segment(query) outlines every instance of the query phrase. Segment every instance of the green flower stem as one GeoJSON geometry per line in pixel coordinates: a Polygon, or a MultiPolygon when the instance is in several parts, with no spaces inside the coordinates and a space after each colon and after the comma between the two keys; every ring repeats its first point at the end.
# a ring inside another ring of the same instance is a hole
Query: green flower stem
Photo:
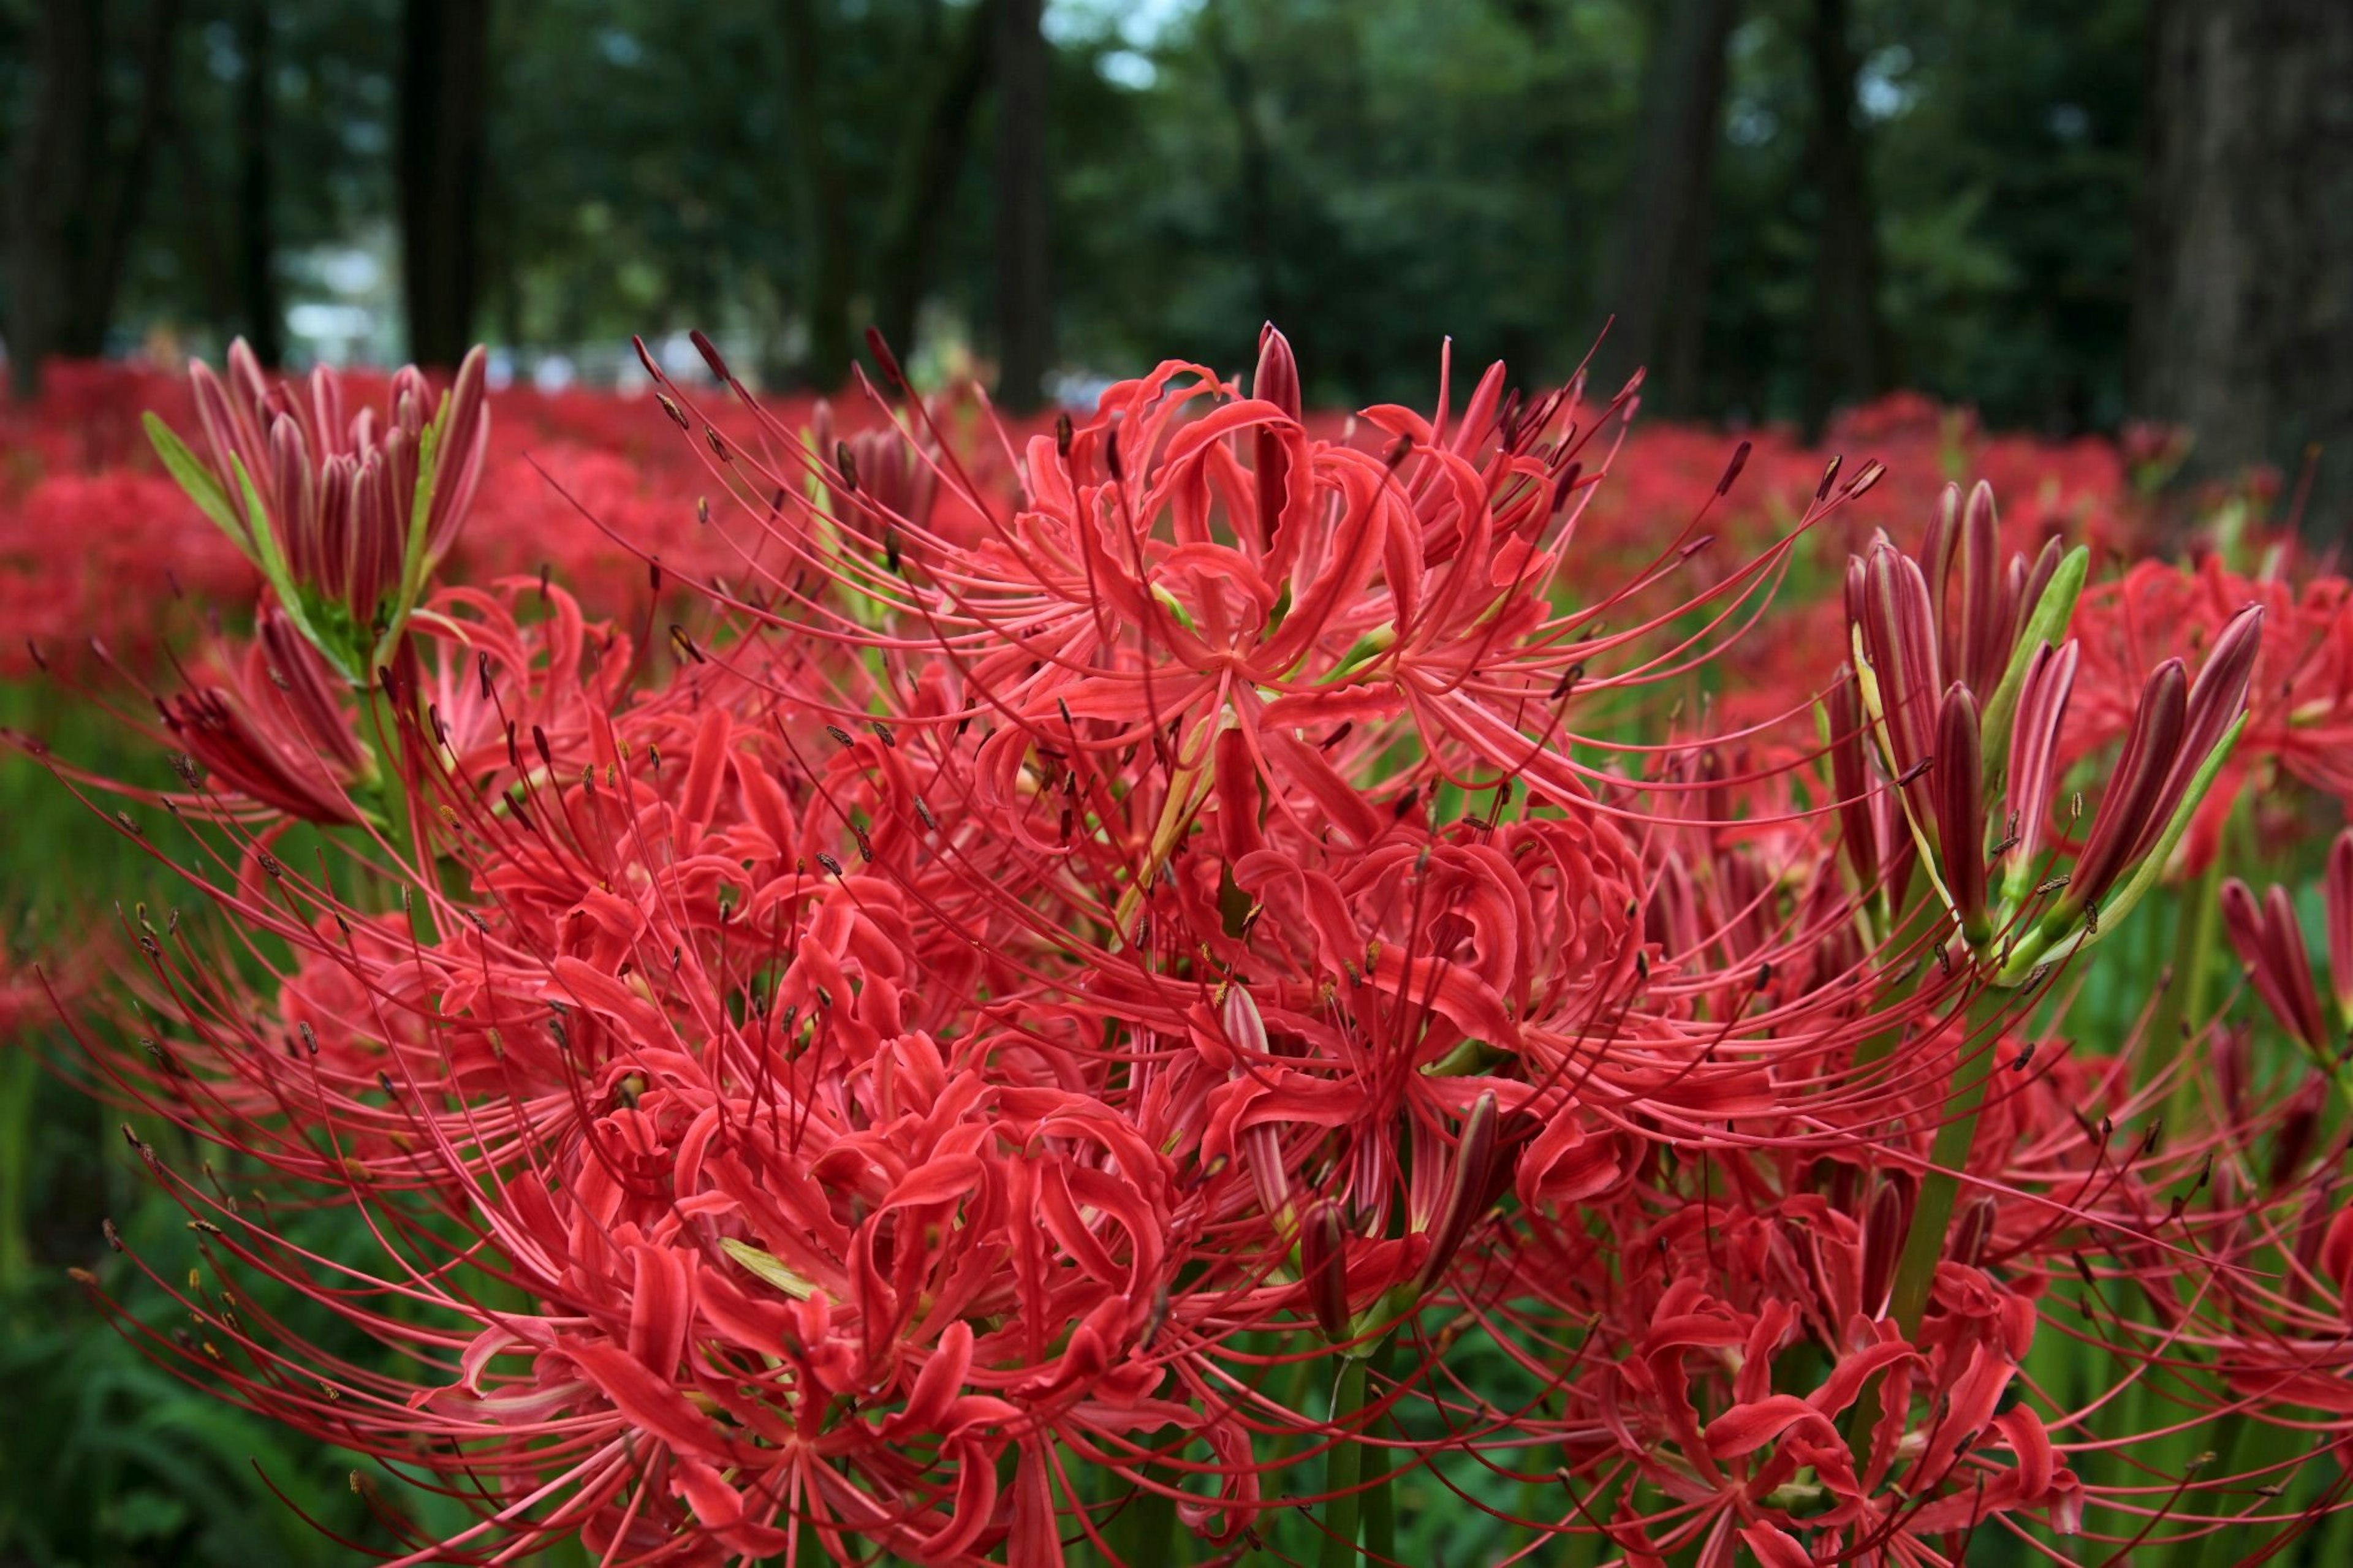
{"type": "MultiPolygon", "coordinates": [[[[1901,1039],[1913,1015],[1911,1004],[1935,965],[1932,954],[1925,952],[1915,966],[1891,989],[1884,1013],[1892,1021],[1865,1038],[1857,1046],[1852,1065],[1859,1071],[1873,1068],[1889,1057],[1901,1039]]],[[[1933,911],[1933,920],[1943,922],[1947,918],[1941,905],[1932,900],[1925,899],[1913,902],[1890,927],[1890,944],[1898,948],[1916,929],[1924,911],[1933,911]]],[[[1944,931],[1933,928],[1929,934],[1941,942],[1944,931]]]]}
{"type": "Polygon", "coordinates": [[[0,1295],[10,1290],[27,1276],[32,1256],[27,1220],[33,1168],[32,1151],[33,1117],[39,1064],[32,1038],[12,1041],[0,1058],[0,1295]]]}
{"type": "MultiPolygon", "coordinates": [[[[1175,1560],[1178,1538],[1176,1521],[1176,1498],[1144,1486],[1133,1486],[1106,1536],[1124,1568],[1167,1568],[1175,1560]]],[[[1147,1446],[1155,1448],[1176,1442],[1179,1435],[1175,1428],[1165,1428],[1146,1440],[1147,1446]]],[[[1140,1473],[1153,1477],[1153,1467],[1145,1466],[1140,1473]]]]}
{"type": "MultiPolygon", "coordinates": [[[[1367,1448],[1362,1463],[1365,1557],[1373,1561],[1395,1561],[1395,1506],[1392,1489],[1393,1463],[1390,1449],[1377,1446],[1367,1448]]],[[[1388,1386],[1393,1374],[1395,1334],[1384,1338],[1371,1359],[1371,1370],[1382,1387],[1388,1386]]]]}
{"type": "Polygon", "coordinates": [[[1988,987],[1959,1016],[1964,1019],[1952,1089],[1936,1137],[1896,1270],[1891,1300],[1890,1313],[1906,1340],[1915,1338],[1926,1312],[1937,1264],[1943,1256],[1948,1227],[1957,1199],[1962,1172],[1973,1143],[1988,1083],[1999,1065],[1996,1058],[2000,1023],[2006,1013],[2007,993],[1988,987]],[[1982,1033],[1986,1039],[1982,1049],[1973,1060],[1969,1046],[1982,1033]]]}
{"type": "MultiPolygon", "coordinates": [[[[2224,857],[2219,852],[2189,889],[2188,906],[2179,911],[2168,978],[2151,1019],[2147,1047],[2137,1076],[2144,1084],[2188,1046],[2183,1026],[2195,1029],[2206,1023],[2211,954],[2216,946],[2224,857]]],[[[2185,1072],[2179,1074],[2164,1111],[2168,1127],[2179,1126],[2197,1100],[2196,1074],[2185,1072]]]]}
{"type": "MultiPolygon", "coordinates": [[[[411,811],[406,753],[397,708],[378,681],[372,681],[363,689],[364,707],[376,748],[376,782],[377,813],[385,838],[398,858],[420,855],[424,847],[411,811]]],[[[411,926],[421,941],[436,941],[436,931],[428,900],[413,900],[410,913],[411,926]]]]}
{"type": "MultiPolygon", "coordinates": [[[[1359,1489],[1365,1456],[1364,1447],[1354,1436],[1342,1436],[1326,1451],[1325,1490],[1331,1494],[1325,1504],[1324,1526],[1327,1532],[1319,1559],[1323,1568],[1345,1568],[1359,1560],[1357,1540],[1363,1498],[1359,1489]]],[[[1363,1407],[1366,1385],[1367,1362],[1364,1357],[1343,1354],[1331,1407],[1331,1426],[1343,1433],[1353,1427],[1363,1407]]]]}

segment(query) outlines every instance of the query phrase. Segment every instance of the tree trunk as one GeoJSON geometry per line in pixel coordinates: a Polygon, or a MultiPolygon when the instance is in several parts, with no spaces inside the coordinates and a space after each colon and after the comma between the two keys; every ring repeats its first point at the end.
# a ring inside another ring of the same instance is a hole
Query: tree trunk
{"type": "Polygon", "coordinates": [[[1597,359],[1597,391],[1610,392],[1637,367],[1648,367],[1644,401],[1669,411],[1689,409],[1698,402],[1714,163],[1721,134],[1726,43],[1737,8],[1736,0],[1665,0],[1655,24],[1646,62],[1633,173],[1601,304],[1615,321],[1597,359]]]}
{"type": "Polygon", "coordinates": [[[876,325],[902,363],[914,353],[920,309],[936,261],[940,232],[959,173],[973,116],[986,79],[990,40],[1000,0],[978,0],[934,75],[931,90],[906,147],[890,217],[878,253],[876,325]]]}
{"type": "MultiPolygon", "coordinates": [[[[1236,199],[1241,244],[1254,281],[1257,317],[1282,328],[1301,359],[1316,363],[1313,334],[1306,321],[1294,321],[1283,279],[1275,227],[1274,162],[1259,110],[1257,85],[1245,52],[1233,42],[1226,12],[1221,7],[1208,14],[1204,29],[1227,111],[1234,125],[1238,151],[1236,199]]],[[[1235,322],[1236,331],[1248,330],[1253,323],[1235,322]]]]}
{"type": "Polygon", "coordinates": [[[2353,8],[2337,0],[2157,0],[2151,18],[2149,138],[2133,326],[2132,399],[2137,414],[2186,426],[2195,437],[2189,470],[2199,478],[2223,477],[2254,463],[2276,464],[2293,490],[2310,469],[2305,526],[2318,540],[2353,540],[2353,8]]]}
{"type": "Polygon", "coordinates": [[[249,346],[263,365],[276,368],[283,359],[285,329],[277,274],[273,154],[274,112],[271,8],[268,0],[246,0],[238,16],[238,43],[242,64],[236,105],[240,172],[237,193],[237,288],[240,312],[249,346]]]}
{"type": "Polygon", "coordinates": [[[453,368],[470,348],[479,283],[481,198],[487,132],[489,0],[404,0],[397,165],[402,236],[403,283],[411,358],[420,364],[453,368]]]}
{"type": "Polygon", "coordinates": [[[90,250],[71,277],[70,309],[60,351],[75,357],[94,357],[103,353],[133,237],[141,218],[155,153],[172,109],[180,0],[153,0],[140,57],[138,103],[127,145],[101,147],[101,155],[111,165],[111,183],[79,198],[98,207],[98,221],[90,234],[90,250]]]}
{"type": "Polygon", "coordinates": [[[31,108],[21,129],[7,194],[9,286],[7,336],[12,384],[20,398],[37,393],[42,362],[65,345],[78,261],[87,260],[89,215],[82,200],[91,182],[100,127],[101,6],[94,0],[43,0],[33,21],[30,56],[31,108]]]}
{"type": "Polygon", "coordinates": [[[1888,337],[1879,304],[1880,257],[1865,152],[1855,119],[1856,58],[1851,38],[1847,0],[1813,0],[1807,40],[1816,116],[1809,167],[1820,205],[1803,421],[1808,440],[1817,439],[1836,405],[1874,397],[1888,389],[1888,337]]]}
{"type": "Polygon", "coordinates": [[[996,237],[998,400],[1016,413],[1031,409],[1042,403],[1044,377],[1054,351],[1050,273],[1050,188],[1047,137],[1048,47],[1041,30],[1042,0],[1004,0],[998,14],[997,64],[998,126],[996,237]]]}
{"type": "Polygon", "coordinates": [[[103,352],[157,148],[171,113],[180,0],[153,0],[140,57],[138,98],[127,142],[110,145],[105,86],[105,8],[100,0],[44,0],[34,21],[32,56],[33,107],[24,128],[7,192],[7,254],[10,285],[8,335],[12,379],[20,396],[37,392],[42,362],[54,354],[90,358],[103,352]]]}
{"type": "Polygon", "coordinates": [[[790,176],[801,259],[801,309],[808,341],[799,371],[805,384],[823,393],[836,390],[847,380],[853,355],[850,321],[851,266],[848,213],[839,171],[828,139],[830,121],[824,103],[825,58],[821,27],[814,0],[780,0],[778,17],[784,54],[787,123],[792,136],[790,176]]]}

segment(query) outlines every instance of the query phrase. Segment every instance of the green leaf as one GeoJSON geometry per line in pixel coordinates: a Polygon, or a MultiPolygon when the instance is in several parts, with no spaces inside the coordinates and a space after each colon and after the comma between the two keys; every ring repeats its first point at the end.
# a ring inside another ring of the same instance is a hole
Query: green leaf
{"type": "Polygon", "coordinates": [[[151,411],[142,415],[142,423],[151,443],[167,471],[206,517],[212,520],[249,559],[255,549],[243,522],[237,518],[226,490],[214,475],[158,415],[151,411]]]}
{"type": "Polygon", "coordinates": [[[797,1300],[807,1300],[816,1291],[815,1284],[795,1273],[773,1255],[734,1238],[722,1238],[721,1247],[730,1257],[757,1277],[797,1300]]]}
{"type": "Polygon", "coordinates": [[[397,641],[419,599],[428,569],[426,558],[427,523],[437,485],[440,421],[449,411],[447,393],[435,422],[424,428],[420,443],[417,482],[412,503],[398,595],[385,629],[374,648],[371,662],[378,667],[388,665],[397,641]]]}

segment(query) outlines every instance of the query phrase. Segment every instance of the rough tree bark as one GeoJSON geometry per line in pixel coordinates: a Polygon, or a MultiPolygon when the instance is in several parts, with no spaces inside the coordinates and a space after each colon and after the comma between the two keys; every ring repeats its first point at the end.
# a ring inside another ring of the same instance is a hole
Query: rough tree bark
{"type": "Polygon", "coordinates": [[[37,393],[42,363],[52,355],[92,356],[102,351],[145,195],[152,163],[170,112],[179,0],[153,0],[140,54],[137,100],[126,142],[111,142],[105,84],[106,7],[97,0],[42,0],[32,23],[31,107],[22,125],[5,201],[9,296],[7,334],[12,384],[19,396],[37,393]]]}
{"type": "Polygon", "coordinates": [[[903,362],[914,351],[921,303],[930,286],[943,224],[961,165],[974,114],[987,79],[989,47],[1001,0],[978,0],[932,73],[930,89],[903,150],[893,199],[876,257],[876,326],[903,362]]]}
{"type": "Polygon", "coordinates": [[[272,21],[269,0],[245,0],[237,19],[242,73],[237,83],[237,126],[239,157],[237,233],[238,307],[248,345],[264,366],[278,366],[284,353],[283,316],[277,271],[273,148],[274,125],[272,21]]]}
{"type": "Polygon", "coordinates": [[[1668,411],[1690,407],[1698,400],[1714,163],[1721,134],[1726,42],[1737,11],[1736,0],[1666,0],[1656,14],[1645,68],[1631,184],[1621,212],[1613,258],[1605,268],[1602,307],[1615,321],[1595,361],[1597,391],[1610,392],[1637,367],[1647,367],[1645,402],[1668,411]]]}
{"type": "Polygon", "coordinates": [[[1875,216],[1862,139],[1855,121],[1857,61],[1852,40],[1847,0],[1812,0],[1807,39],[1815,115],[1807,169],[1820,206],[1813,274],[1813,300],[1802,417],[1809,440],[1817,438],[1837,404],[1876,397],[1889,385],[1888,337],[1879,301],[1881,269],[1875,216]]]}
{"type": "Polygon", "coordinates": [[[2277,466],[2294,488],[2310,468],[2305,523],[2316,538],[2353,541],[2353,7],[2339,0],[2156,0],[2151,17],[2149,130],[2139,271],[2135,280],[2131,387],[2137,413],[2187,426],[2194,435],[2191,473],[2211,478],[2264,461],[2277,466]]]}
{"type": "Polygon", "coordinates": [[[996,61],[998,116],[996,242],[998,400],[1015,412],[1034,408],[1044,399],[1043,381],[1053,353],[1053,323],[1050,278],[1050,194],[1047,123],[1049,51],[1041,28],[1042,0],[1004,0],[997,16],[996,61]]]}
{"type": "Polygon", "coordinates": [[[481,202],[487,135],[489,0],[405,0],[397,153],[404,289],[411,358],[424,365],[454,367],[470,349],[480,283],[481,202]]]}

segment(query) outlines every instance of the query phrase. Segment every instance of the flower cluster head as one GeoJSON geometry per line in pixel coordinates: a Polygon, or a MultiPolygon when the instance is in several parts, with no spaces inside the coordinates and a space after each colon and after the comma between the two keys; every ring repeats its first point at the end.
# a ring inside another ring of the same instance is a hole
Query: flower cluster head
{"type": "Polygon", "coordinates": [[[489,439],[482,349],[470,353],[450,389],[436,399],[422,374],[410,366],[393,377],[386,409],[347,409],[343,377],[329,366],[313,371],[305,388],[269,380],[241,339],[229,349],[227,381],[198,361],[190,371],[205,445],[201,457],[152,414],[149,435],[169,472],[264,575],[286,615],[347,679],[364,683],[389,657],[431,574],[456,541],[479,483],[489,439]]]}
{"type": "MultiPolygon", "coordinates": [[[[1847,575],[1848,638],[1788,689],[1713,700],[1813,531],[1878,483],[1878,464],[1831,465],[1790,527],[1741,561],[1710,561],[1709,512],[1738,484],[1747,447],[1621,573],[1583,571],[1578,533],[1632,402],[1512,392],[1500,365],[1429,414],[1386,405],[1314,434],[1288,344],[1270,327],[1247,379],[1169,363],[982,463],[883,365],[871,430],[807,432],[773,416],[704,348],[734,419],[648,366],[703,469],[715,545],[666,638],[630,634],[544,582],[429,583],[475,480],[480,363],[427,420],[421,380],[399,380],[385,426],[248,378],[198,384],[215,463],[159,444],[270,579],[248,652],[204,663],[156,733],[189,758],[185,872],[221,919],[135,919],[137,1022],[87,1029],[92,1087],[228,1152],[194,1174],[127,1128],[153,1177],[187,1206],[204,1268],[133,1258],[193,1316],[193,1332],[121,1328],[237,1401],[469,1504],[474,1524],[427,1531],[373,1481],[386,1558],[500,1563],[572,1536],[610,1563],[893,1558],[944,1563],[1299,1557],[1401,1561],[1404,1483],[1456,1495],[1493,1557],[1574,1549],[1635,1562],[1958,1561],[1974,1533],[2188,1542],[2303,1509],[2265,1447],[2203,1468],[2172,1436],[2214,1421],[2276,1443],[2346,1429],[2348,1237],[2306,1179],[2342,1149],[2302,1099],[2220,1056],[2211,1115],[2162,1120],[2208,1070],[2130,1022],[2105,1043],[2067,1023],[2105,935],[2158,883],[2242,727],[2260,611],[2227,619],[2199,664],[2153,662],[2104,785],[2070,762],[2083,552],[2001,557],[1990,494],[1946,497],[1916,555],[1881,536],[1847,575]],[[322,1257],[277,1225],[285,1199],[353,1211],[383,1260],[322,1257]],[[348,853],[332,870],[280,857],[289,820],[327,824],[348,853]],[[341,497],[408,493],[406,532],[371,499],[363,565],[341,497]],[[385,1348],[354,1359],[315,1320],[340,1315],[385,1348]]],[[[2284,975],[2288,941],[2232,894],[2232,937],[2284,975]]]]}

